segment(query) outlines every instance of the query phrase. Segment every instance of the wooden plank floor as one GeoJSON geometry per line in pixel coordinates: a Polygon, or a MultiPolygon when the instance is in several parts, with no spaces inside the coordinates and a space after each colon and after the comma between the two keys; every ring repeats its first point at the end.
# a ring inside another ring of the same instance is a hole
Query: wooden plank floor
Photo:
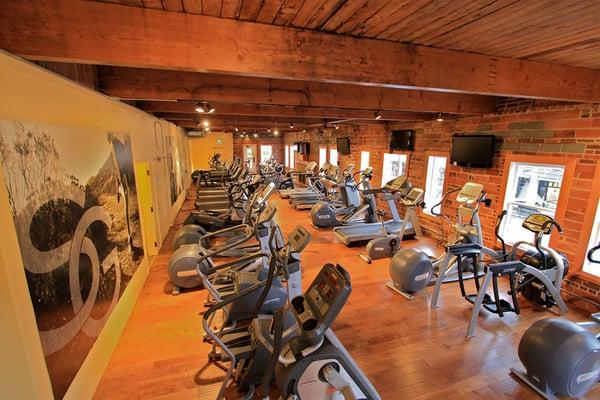
{"type": "MultiPolygon", "coordinates": [[[[490,314],[480,315],[476,338],[466,339],[465,334],[472,306],[461,298],[456,284],[445,285],[441,298],[441,309],[432,311],[428,306],[432,288],[418,295],[416,301],[410,302],[385,287],[388,277],[388,260],[380,260],[368,265],[357,256],[363,248],[348,248],[337,242],[330,230],[315,230],[310,225],[307,211],[297,211],[274,195],[279,212],[278,218],[284,232],[290,232],[298,223],[308,227],[314,237],[302,257],[305,289],[325,262],[339,263],[348,269],[352,277],[353,293],[334,325],[335,332],[385,399],[538,399],[531,390],[511,377],[508,372],[511,366],[520,366],[517,354],[517,343],[525,330],[533,321],[551,316],[549,312],[535,310],[524,300],[521,315],[509,315],[502,319],[490,314]]],[[[96,392],[95,399],[214,399],[224,373],[213,365],[206,365],[209,346],[202,342],[201,320],[205,291],[194,291],[171,296],[166,267],[170,253],[170,240],[172,229],[159,255],[154,261],[146,283],[96,392]]],[[[405,242],[404,246],[422,248],[430,252],[435,251],[431,240],[405,242]]],[[[569,318],[578,321],[585,320],[586,316],[570,304],[569,318]]],[[[175,223],[181,223],[193,204],[191,195],[175,223]]],[[[600,398],[600,389],[596,389],[587,399],[600,398]]]]}

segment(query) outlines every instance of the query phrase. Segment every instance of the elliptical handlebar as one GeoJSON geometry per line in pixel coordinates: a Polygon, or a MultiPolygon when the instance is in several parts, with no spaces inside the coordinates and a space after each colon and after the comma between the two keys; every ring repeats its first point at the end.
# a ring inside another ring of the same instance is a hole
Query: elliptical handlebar
{"type": "Polygon", "coordinates": [[[587,253],[587,258],[589,262],[594,263],[600,263],[600,259],[594,259],[593,256],[594,253],[600,250],[600,243],[598,243],[598,244],[590,249],[587,253]]]}

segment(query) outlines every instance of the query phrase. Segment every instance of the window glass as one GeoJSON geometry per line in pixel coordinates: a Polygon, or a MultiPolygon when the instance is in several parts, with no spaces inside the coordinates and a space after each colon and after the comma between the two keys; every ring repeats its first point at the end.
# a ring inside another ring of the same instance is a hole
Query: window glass
{"type": "Polygon", "coordinates": [[[260,146],[261,156],[261,161],[259,162],[263,163],[267,161],[272,155],[272,145],[262,145],[260,146]]]}
{"type": "Polygon", "coordinates": [[[293,169],[295,166],[295,156],[296,146],[292,145],[289,150],[289,167],[293,169]]]}
{"type": "MultiPolygon", "coordinates": [[[[597,245],[600,241],[600,202],[599,200],[595,215],[595,217],[589,242],[586,252],[586,255],[583,266],[583,271],[599,277],[600,277],[600,264],[592,263],[587,259],[587,252],[593,247],[597,245]]],[[[595,259],[600,259],[600,249],[593,254],[595,259]]]]}
{"type": "Polygon", "coordinates": [[[326,163],[327,157],[327,148],[325,147],[319,147],[319,168],[320,168],[326,163]]]}
{"type": "Polygon", "coordinates": [[[438,156],[429,156],[428,159],[426,182],[424,201],[425,201],[425,206],[424,213],[432,214],[431,209],[435,204],[439,203],[443,195],[444,181],[447,159],[446,157],[438,156]]]}
{"type": "Polygon", "coordinates": [[[370,152],[366,151],[361,151],[360,165],[360,169],[361,171],[369,167],[369,164],[370,152]]]}
{"type": "Polygon", "coordinates": [[[285,152],[284,156],[285,160],[285,167],[289,167],[289,150],[290,146],[289,145],[285,145],[285,152]]]}
{"type": "Polygon", "coordinates": [[[407,155],[403,154],[384,153],[383,163],[382,178],[382,186],[386,184],[389,181],[396,177],[405,175],[406,171],[407,155]]]}
{"type": "MultiPolygon", "coordinates": [[[[557,206],[564,173],[564,166],[560,165],[540,164],[515,162],[511,163],[504,202],[504,208],[507,212],[501,231],[502,236],[507,243],[513,244],[521,240],[532,242],[534,237],[533,233],[521,227],[524,220],[532,213],[540,213],[554,217],[557,206]]],[[[542,243],[547,246],[550,236],[546,235],[542,243]]]]}
{"type": "Polygon", "coordinates": [[[329,155],[329,160],[330,164],[335,165],[333,166],[338,166],[338,153],[336,148],[330,148],[329,155]]]}

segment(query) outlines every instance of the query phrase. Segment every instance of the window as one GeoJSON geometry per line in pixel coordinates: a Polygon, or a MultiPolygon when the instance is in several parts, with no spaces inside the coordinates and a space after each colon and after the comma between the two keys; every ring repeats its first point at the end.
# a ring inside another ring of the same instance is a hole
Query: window
{"type": "MultiPolygon", "coordinates": [[[[594,221],[592,226],[592,230],[589,243],[587,247],[584,261],[582,270],[586,272],[595,276],[600,277],[600,264],[595,264],[590,262],[587,258],[587,252],[593,247],[597,245],[600,241],[600,200],[596,209],[594,221]]],[[[598,251],[594,254],[594,258],[596,259],[600,258],[600,251],[598,251]]]]}
{"type": "MultiPolygon", "coordinates": [[[[501,231],[502,236],[509,245],[522,240],[533,242],[533,233],[521,227],[523,221],[532,213],[540,213],[554,217],[556,210],[565,169],[563,165],[538,164],[519,162],[511,162],[504,201],[504,208],[507,212],[501,231]]],[[[545,235],[542,244],[548,246],[549,236],[545,235]]]]}
{"type": "Polygon", "coordinates": [[[338,153],[336,148],[330,148],[329,155],[329,160],[330,164],[335,165],[333,166],[338,166],[338,153]]]}
{"type": "Polygon", "coordinates": [[[369,167],[369,163],[370,153],[367,151],[361,151],[360,166],[360,170],[362,171],[369,167]]]}
{"type": "Polygon", "coordinates": [[[289,151],[290,147],[289,145],[285,145],[285,152],[284,156],[285,160],[284,159],[286,168],[290,166],[289,161],[289,151]]]}
{"type": "Polygon", "coordinates": [[[441,201],[443,194],[444,182],[447,158],[442,156],[429,156],[428,160],[426,182],[424,201],[426,205],[424,212],[432,215],[431,208],[441,201]]]}
{"type": "Polygon", "coordinates": [[[295,166],[295,155],[296,147],[295,145],[291,145],[289,149],[289,166],[292,170],[295,166]]]}
{"type": "Polygon", "coordinates": [[[327,161],[327,148],[325,147],[319,147],[319,168],[321,168],[327,161]]]}
{"type": "Polygon", "coordinates": [[[382,178],[382,186],[394,178],[405,175],[406,173],[407,155],[403,154],[384,153],[383,163],[382,178]]]}
{"type": "Polygon", "coordinates": [[[261,145],[260,148],[260,162],[263,163],[267,161],[272,155],[272,145],[261,145]]]}

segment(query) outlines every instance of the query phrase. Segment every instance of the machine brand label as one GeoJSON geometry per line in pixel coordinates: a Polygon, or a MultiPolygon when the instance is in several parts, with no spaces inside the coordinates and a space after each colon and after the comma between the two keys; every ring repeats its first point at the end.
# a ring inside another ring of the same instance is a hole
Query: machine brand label
{"type": "Polygon", "coordinates": [[[385,249],[382,247],[375,247],[375,250],[378,251],[382,251],[385,249]]]}
{"type": "Polygon", "coordinates": [[[319,214],[318,219],[328,219],[330,218],[329,215],[320,215],[319,214]]]}
{"type": "Polygon", "coordinates": [[[600,372],[598,371],[591,371],[593,372],[586,373],[579,375],[576,379],[577,383],[580,384],[584,382],[588,381],[592,379],[596,379],[600,374],[600,372]]]}
{"type": "Polygon", "coordinates": [[[420,275],[417,275],[414,280],[418,282],[421,281],[429,279],[430,275],[430,273],[428,272],[420,275]]]}

